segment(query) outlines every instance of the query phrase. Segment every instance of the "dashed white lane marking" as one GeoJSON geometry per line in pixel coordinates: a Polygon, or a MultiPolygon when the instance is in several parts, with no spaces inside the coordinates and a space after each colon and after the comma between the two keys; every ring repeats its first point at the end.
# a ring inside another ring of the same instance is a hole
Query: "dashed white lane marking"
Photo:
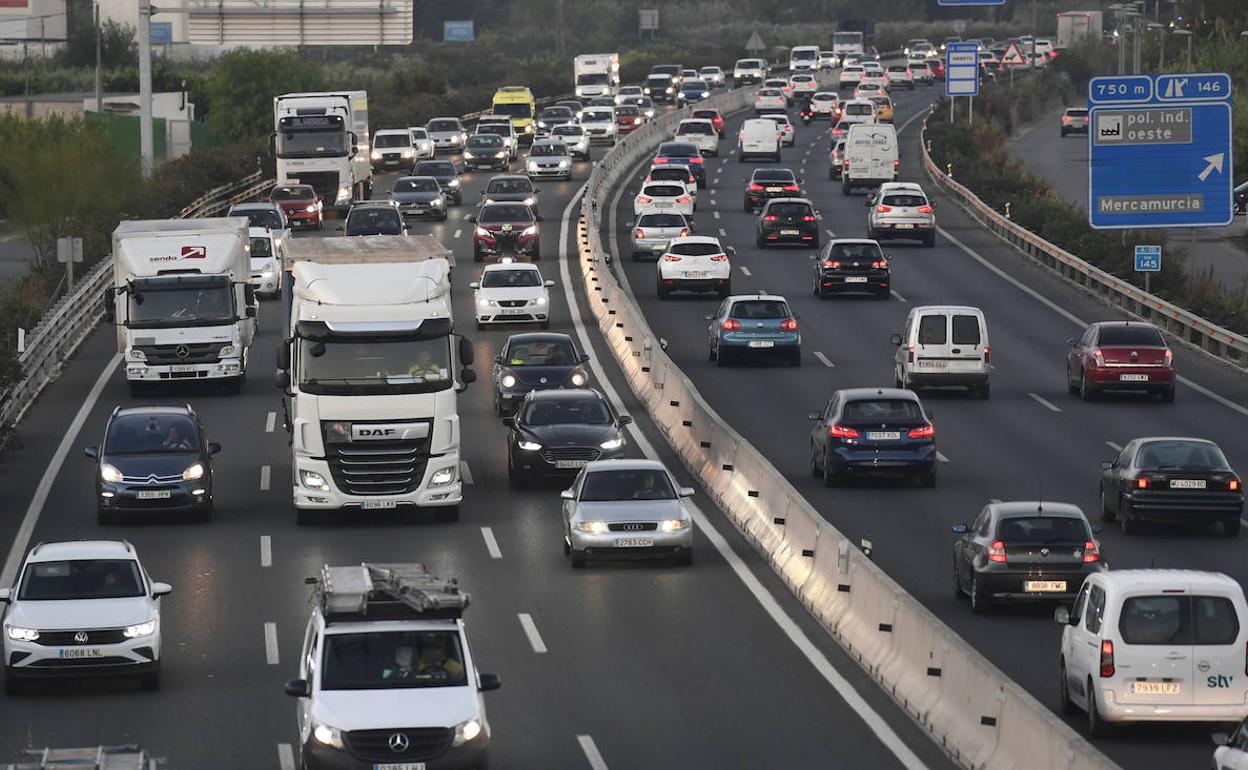
{"type": "Polygon", "coordinates": [[[719,232],[720,237],[726,237],[727,234],[725,229],[723,228],[719,228],[718,232],[719,232]]]}
{"type": "Polygon", "coordinates": [[[826,229],[825,231],[829,237],[830,238],[835,238],[837,237],[834,231],[830,229],[826,229]]]}
{"type": "Polygon", "coordinates": [[[890,295],[896,299],[901,302],[909,302],[906,298],[896,291],[890,289],[890,295]]]}
{"type": "Polygon", "coordinates": [[[268,412],[266,417],[265,432],[270,433],[274,432],[276,423],[276,412],[273,411],[268,412]]]}
{"type": "Polygon", "coordinates": [[[732,149],[729,154],[730,156],[734,156],[737,154],[737,150],[736,149],[732,149]]]}
{"type": "Polygon", "coordinates": [[[453,234],[453,239],[459,239],[462,233],[462,229],[456,229],[454,233],[453,234]]]}
{"type": "Polygon", "coordinates": [[[720,219],[721,216],[719,210],[718,212],[717,210],[712,212],[715,219],[720,219]]]}
{"type": "Polygon", "coordinates": [[[937,451],[937,458],[939,462],[946,463],[950,462],[949,458],[944,455],[941,452],[937,451]]]}
{"type": "Polygon", "coordinates": [[[471,212],[465,212],[461,215],[461,219],[466,220],[471,214],[471,212]]]}
{"type": "Polygon", "coordinates": [[[748,267],[744,266],[740,266],[740,269],[744,275],[748,276],[747,277],[752,275],[752,274],[748,267]]]}
{"type": "Polygon", "coordinates": [[[592,737],[588,735],[578,735],[577,740],[590,766],[591,770],[609,770],[592,737]]]}
{"type": "Polygon", "coordinates": [[[833,368],[834,364],[821,352],[817,351],[813,355],[822,362],[825,366],[829,368],[833,368]]]}
{"type": "Polygon", "coordinates": [[[1035,393],[1029,392],[1027,395],[1041,405],[1053,412],[1061,412],[1062,409],[1046,399],[1035,393]]]}
{"type": "Polygon", "coordinates": [[[260,536],[260,562],[262,567],[272,567],[272,541],[269,535],[260,536]]]}
{"type": "Polygon", "coordinates": [[[279,743],[277,746],[280,770],[295,770],[295,763],[292,744],[287,743],[279,743]]]}
{"type": "Polygon", "coordinates": [[[492,559],[502,559],[502,553],[491,527],[481,527],[482,536],[488,552],[492,559]]]}
{"type": "Polygon", "coordinates": [[[1103,443],[1115,452],[1121,452],[1123,449],[1123,447],[1115,442],[1107,440],[1103,443]]]}
{"type": "Polygon", "coordinates": [[[279,665],[279,653],[278,649],[276,624],[272,622],[266,622],[264,625],[264,636],[266,659],[267,664],[272,665],[279,665]]]}
{"type": "Polygon", "coordinates": [[[535,653],[540,654],[544,654],[548,652],[547,648],[539,633],[531,615],[524,613],[519,613],[518,617],[524,631],[535,653]]]}
{"type": "Polygon", "coordinates": [[[471,485],[474,483],[474,479],[467,461],[461,460],[459,468],[460,476],[463,483],[467,485],[471,485]]]}
{"type": "Polygon", "coordinates": [[[262,465],[260,471],[260,491],[268,491],[270,487],[271,465],[262,465]]]}

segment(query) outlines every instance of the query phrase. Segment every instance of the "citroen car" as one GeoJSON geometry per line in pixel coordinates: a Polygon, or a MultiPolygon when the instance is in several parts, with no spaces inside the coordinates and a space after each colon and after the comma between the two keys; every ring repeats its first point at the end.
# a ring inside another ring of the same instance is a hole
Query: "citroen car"
{"type": "Polygon", "coordinates": [[[511,335],[495,358],[492,375],[495,391],[494,397],[496,414],[507,416],[512,415],[530,391],[569,388],[583,388],[588,382],[589,375],[585,365],[589,360],[589,356],[578,351],[570,336],[562,333],[538,332],[511,335]]]}
{"type": "Polygon", "coordinates": [[[1176,376],[1172,352],[1156,326],[1145,322],[1114,321],[1092,323],[1080,337],[1067,340],[1070,349],[1067,357],[1066,378],[1069,391],[1086,400],[1091,400],[1110,390],[1143,392],[1157,396],[1167,403],[1174,401],[1176,376]]]}
{"type": "Polygon", "coordinates": [[[531,208],[523,202],[484,203],[476,215],[469,215],[465,220],[476,224],[473,239],[473,260],[480,262],[487,256],[528,256],[535,261],[540,259],[540,235],[538,221],[531,208]]]}
{"type": "Polygon", "coordinates": [[[924,487],[935,487],[937,479],[937,457],[935,428],[917,395],[913,391],[891,388],[856,388],[835,391],[822,410],[808,415],[815,424],[810,437],[810,467],[813,476],[822,479],[825,486],[837,486],[851,478],[873,476],[898,476],[916,478],[924,487]]]}
{"type": "Polygon", "coordinates": [[[616,415],[603,394],[591,389],[532,390],[519,406],[515,416],[504,418],[503,423],[508,429],[508,479],[514,486],[525,487],[531,480],[558,477],[573,477],[591,461],[623,457],[626,447],[624,427],[632,421],[628,415],[616,415]]]}
{"type": "Polygon", "coordinates": [[[708,323],[708,357],[722,367],[743,359],[780,359],[792,366],[801,366],[801,336],[796,317],[784,296],[760,293],[755,295],[736,295],[725,298],[715,314],[706,316],[708,323]]]}
{"type": "Polygon", "coordinates": [[[410,176],[397,179],[391,192],[391,199],[397,203],[402,214],[406,216],[425,216],[442,221],[447,219],[447,200],[436,178],[429,176],[410,176]]]}
{"type": "Polygon", "coordinates": [[[1147,520],[1174,523],[1221,523],[1225,536],[1234,537],[1239,535],[1243,505],[1242,483],[1218,445],[1205,439],[1176,437],[1145,437],[1130,441],[1113,460],[1103,461],[1100,485],[1101,520],[1107,522],[1120,521],[1124,534],[1135,534],[1141,522],[1147,520]]]}
{"type": "Polygon", "coordinates": [[[469,283],[474,292],[474,304],[477,329],[487,324],[526,322],[539,322],[545,329],[549,324],[550,305],[549,288],[554,285],[554,281],[544,280],[537,266],[529,263],[508,262],[489,265],[485,267],[479,280],[469,283]]]}

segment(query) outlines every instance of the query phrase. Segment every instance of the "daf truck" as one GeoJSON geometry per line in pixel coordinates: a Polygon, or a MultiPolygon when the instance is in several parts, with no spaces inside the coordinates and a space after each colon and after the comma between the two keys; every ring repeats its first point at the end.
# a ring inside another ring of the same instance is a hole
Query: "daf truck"
{"type": "Polygon", "coordinates": [[[372,166],[370,158],[367,91],[344,91],[340,92],[292,93],[274,97],[274,132],[273,147],[276,158],[276,184],[309,184],[321,196],[325,207],[339,215],[345,214],[353,200],[369,199],[372,191],[372,166]]]}
{"type": "Polygon", "coordinates": [[[615,96],[620,82],[620,66],[618,53],[606,53],[602,54],[586,54],[575,57],[574,64],[575,95],[580,99],[587,99],[604,96],[615,96]]]}
{"type": "Polygon", "coordinates": [[[285,420],[292,446],[292,494],[299,524],[316,523],[334,512],[431,509],[439,520],[456,521],[462,496],[457,394],[476,379],[471,342],[454,333],[450,292],[451,253],[430,235],[292,239],[288,251],[288,338],[278,347],[277,384],[284,392],[285,420]]]}
{"type": "Polygon", "coordinates": [[[255,333],[257,307],[251,277],[248,220],[243,217],[224,218],[121,221],[113,233],[114,279],[105,307],[106,317],[116,325],[118,349],[124,356],[126,377],[132,394],[140,397],[148,386],[190,381],[224,382],[237,393],[246,376],[248,351],[255,333]]]}

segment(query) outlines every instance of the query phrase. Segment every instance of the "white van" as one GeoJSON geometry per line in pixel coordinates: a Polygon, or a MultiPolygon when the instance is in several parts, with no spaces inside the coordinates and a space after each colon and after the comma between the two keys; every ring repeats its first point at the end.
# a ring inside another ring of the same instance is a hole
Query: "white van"
{"type": "Polygon", "coordinates": [[[1241,585],[1224,574],[1202,571],[1141,569],[1112,571],[1090,575],[1084,582],[1073,609],[1058,607],[1054,618],[1063,628],[1060,663],[1060,698],[1064,712],[1085,711],[1090,734],[1102,737],[1113,724],[1158,721],[1229,723],[1248,717],[1248,678],[1245,674],[1248,637],[1248,608],[1241,585]]]}
{"type": "Polygon", "coordinates": [[[901,333],[892,335],[891,340],[898,348],[895,357],[895,387],[914,389],[930,386],[961,386],[982,398],[988,398],[991,366],[988,330],[983,312],[973,306],[929,305],[914,307],[907,316],[901,333]]]}
{"type": "Polygon", "coordinates": [[[883,183],[896,181],[899,168],[899,151],[895,127],[890,124],[868,123],[851,124],[846,139],[845,158],[842,176],[842,192],[848,196],[854,187],[877,187],[883,183]]]}
{"type": "Polygon", "coordinates": [[[878,106],[872,99],[852,99],[845,101],[842,107],[841,121],[851,124],[858,123],[874,123],[878,121],[878,106]]]}
{"type": "Polygon", "coordinates": [[[816,69],[818,58],[820,51],[819,46],[796,46],[791,49],[789,63],[789,68],[790,72],[806,71],[816,69]]]}
{"type": "Polygon", "coordinates": [[[782,137],[780,129],[774,120],[767,118],[757,118],[745,120],[739,133],[738,162],[744,162],[747,156],[754,157],[765,157],[775,162],[781,162],[781,145],[782,137]]]}

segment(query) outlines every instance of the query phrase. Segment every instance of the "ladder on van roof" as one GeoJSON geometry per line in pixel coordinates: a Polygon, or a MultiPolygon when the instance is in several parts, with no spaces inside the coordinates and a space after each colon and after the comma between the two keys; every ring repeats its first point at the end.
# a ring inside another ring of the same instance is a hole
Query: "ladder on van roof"
{"type": "Polygon", "coordinates": [[[307,582],[313,584],[324,615],[340,621],[353,620],[412,618],[459,618],[470,603],[470,595],[460,590],[457,580],[440,578],[430,574],[424,565],[413,563],[366,563],[349,566],[323,566],[319,578],[309,578],[307,582]]]}
{"type": "Polygon", "coordinates": [[[20,762],[0,765],[0,770],[157,770],[157,760],[136,745],[118,745],[63,749],[45,748],[25,751],[33,758],[20,762]]]}

